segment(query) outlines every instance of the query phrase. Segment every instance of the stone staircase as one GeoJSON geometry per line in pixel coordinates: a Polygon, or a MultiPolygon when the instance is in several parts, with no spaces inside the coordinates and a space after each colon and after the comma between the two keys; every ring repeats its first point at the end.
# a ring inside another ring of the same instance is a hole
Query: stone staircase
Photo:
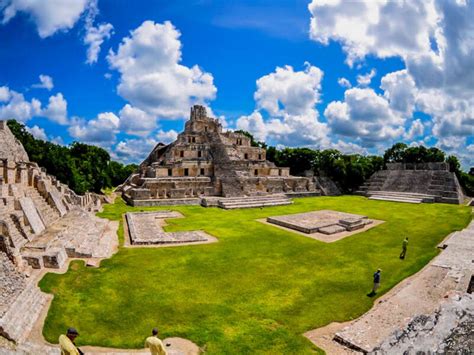
{"type": "Polygon", "coordinates": [[[373,174],[359,189],[355,194],[366,196],[373,199],[381,199],[393,201],[417,203],[424,202],[436,202],[458,204],[462,204],[464,197],[461,188],[455,174],[445,169],[433,170],[403,170],[389,169],[379,171],[373,174]]]}
{"type": "Polygon", "coordinates": [[[8,334],[8,338],[18,343],[24,341],[31,330],[35,322],[38,318],[47,300],[46,296],[40,290],[36,285],[37,280],[31,280],[25,288],[16,298],[6,312],[0,317],[0,333],[4,334],[8,334]]]}
{"type": "Polygon", "coordinates": [[[284,195],[268,195],[264,196],[259,196],[241,197],[218,199],[218,207],[225,209],[253,208],[266,207],[288,205],[294,203],[289,198],[284,195]]]}
{"type": "Polygon", "coordinates": [[[368,198],[374,200],[380,200],[397,202],[401,202],[418,204],[423,202],[427,203],[431,203],[435,202],[435,196],[431,195],[414,193],[403,192],[393,191],[368,191],[367,194],[368,198]]]}
{"type": "Polygon", "coordinates": [[[50,225],[60,218],[59,212],[58,212],[50,206],[44,197],[40,195],[40,194],[36,189],[32,187],[25,188],[25,194],[32,199],[42,219],[45,226],[49,226],[50,225]]]}

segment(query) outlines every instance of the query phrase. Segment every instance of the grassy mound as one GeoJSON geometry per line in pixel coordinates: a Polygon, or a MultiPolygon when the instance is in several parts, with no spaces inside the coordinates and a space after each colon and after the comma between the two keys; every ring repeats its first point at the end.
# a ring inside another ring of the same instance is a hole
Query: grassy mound
{"type": "MultiPolygon", "coordinates": [[[[226,210],[196,206],[170,207],[184,214],[186,218],[169,220],[168,231],[201,229],[219,238],[219,243],[169,248],[122,248],[113,258],[103,261],[99,269],[85,268],[83,262],[73,262],[66,274],[47,274],[40,283],[41,290],[55,294],[43,331],[47,340],[56,343],[59,335],[69,326],[75,326],[81,334],[77,343],[122,348],[141,348],[152,327],[159,326],[162,337],[179,336],[190,339],[211,353],[309,353],[317,351],[301,334],[306,331],[336,321],[345,321],[359,316],[371,307],[373,299],[366,297],[372,286],[372,273],[378,267],[383,268],[381,294],[420,269],[437,254],[436,245],[449,233],[463,228],[471,220],[471,209],[464,206],[437,204],[414,205],[370,200],[355,196],[296,199],[294,205],[261,209],[226,210]],[[303,212],[321,209],[328,209],[367,215],[387,222],[365,232],[328,244],[254,221],[268,216],[303,212]],[[405,261],[398,258],[404,236],[411,238],[405,261]]],[[[151,208],[131,208],[118,199],[115,204],[106,206],[99,216],[120,221],[124,212],[151,208]]],[[[123,241],[123,228],[118,234],[123,241]]]]}

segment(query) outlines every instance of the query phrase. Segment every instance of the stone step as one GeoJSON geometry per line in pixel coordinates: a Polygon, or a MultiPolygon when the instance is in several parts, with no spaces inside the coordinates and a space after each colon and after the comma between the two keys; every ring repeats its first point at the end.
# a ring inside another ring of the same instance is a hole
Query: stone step
{"type": "Polygon", "coordinates": [[[370,196],[369,199],[374,200],[392,201],[395,202],[403,202],[408,203],[419,204],[423,202],[422,199],[412,198],[401,197],[391,196],[387,196],[379,195],[377,196],[370,196]]]}
{"type": "Polygon", "coordinates": [[[278,197],[280,198],[264,199],[258,199],[254,198],[246,199],[241,199],[237,200],[233,199],[234,200],[220,199],[217,204],[233,205],[231,204],[260,203],[278,202],[283,201],[289,201],[289,199],[285,197],[278,197]]]}
{"type": "Polygon", "coordinates": [[[1,331],[9,336],[7,337],[16,341],[14,342],[23,342],[27,337],[34,325],[47,301],[46,296],[43,294],[32,280],[18,296],[10,306],[7,312],[0,318],[0,327],[1,331]]]}
{"type": "Polygon", "coordinates": [[[236,201],[254,201],[259,200],[257,201],[263,200],[284,199],[287,197],[283,194],[275,194],[271,195],[255,196],[235,197],[221,198],[219,201],[231,202],[236,201]]]}
{"type": "Polygon", "coordinates": [[[395,191],[368,191],[369,196],[370,195],[382,195],[395,196],[406,197],[427,198],[433,198],[436,196],[432,195],[424,194],[411,192],[395,191]]]}
{"type": "Polygon", "coordinates": [[[230,209],[251,208],[268,207],[277,206],[288,205],[293,203],[292,201],[288,200],[281,200],[281,201],[274,202],[276,201],[268,202],[258,202],[238,203],[234,203],[229,205],[227,204],[219,204],[219,208],[220,207],[224,209],[230,209]]]}

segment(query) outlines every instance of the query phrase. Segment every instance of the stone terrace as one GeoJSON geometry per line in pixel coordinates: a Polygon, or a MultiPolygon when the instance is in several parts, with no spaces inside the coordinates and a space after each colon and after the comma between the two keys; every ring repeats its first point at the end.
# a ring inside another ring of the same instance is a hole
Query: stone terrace
{"type": "Polygon", "coordinates": [[[366,225],[373,222],[365,216],[329,210],[320,210],[311,212],[289,215],[268,217],[267,222],[309,234],[315,233],[332,234],[348,231],[352,231],[363,228],[366,225]]]}

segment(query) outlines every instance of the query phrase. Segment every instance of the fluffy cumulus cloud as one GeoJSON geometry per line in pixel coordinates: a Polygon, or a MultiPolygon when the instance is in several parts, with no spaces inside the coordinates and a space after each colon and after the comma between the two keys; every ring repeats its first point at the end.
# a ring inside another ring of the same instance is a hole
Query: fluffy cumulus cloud
{"type": "MultiPolygon", "coordinates": [[[[434,138],[438,141],[438,145],[458,149],[459,154],[465,151],[468,140],[474,133],[474,40],[474,2],[437,0],[391,1],[381,0],[350,2],[313,0],[309,6],[311,17],[310,37],[314,40],[327,45],[330,40],[339,41],[347,55],[347,63],[351,66],[371,54],[379,58],[398,57],[405,61],[406,69],[385,75],[381,81],[381,88],[384,92],[383,98],[388,102],[390,110],[397,115],[409,120],[413,123],[406,126],[405,139],[412,139],[429,127],[434,138]],[[418,120],[413,120],[413,113],[418,111],[422,112],[430,116],[431,120],[427,125],[418,120]],[[457,142],[458,148],[452,143],[457,142]]],[[[338,106],[341,110],[346,106],[339,102],[335,102],[328,105],[327,112],[334,115],[334,111],[338,106]]],[[[470,158],[470,164],[474,164],[474,158],[470,158]]]]}
{"type": "Polygon", "coordinates": [[[123,39],[116,52],[110,50],[108,60],[112,69],[116,69],[120,74],[120,82],[118,86],[118,93],[135,107],[150,114],[167,119],[186,117],[190,106],[194,103],[204,103],[215,98],[217,90],[213,83],[213,76],[197,66],[189,67],[180,64],[181,60],[181,50],[180,33],[169,21],[161,24],[150,21],[145,21],[127,37],[123,39]]]}
{"type": "Polygon", "coordinates": [[[67,111],[67,102],[63,96],[61,92],[49,98],[49,102],[46,108],[42,110],[41,115],[59,124],[64,125],[68,124],[67,111]]]}
{"type": "Polygon", "coordinates": [[[67,102],[61,92],[49,97],[48,103],[43,109],[40,101],[34,98],[29,101],[25,99],[24,95],[8,88],[9,87],[3,86],[0,89],[0,119],[15,119],[22,122],[26,122],[34,117],[44,117],[52,121],[65,126],[68,122],[67,109],[67,102]]]}
{"type": "Polygon", "coordinates": [[[19,13],[25,13],[35,23],[39,35],[43,38],[49,37],[58,31],[71,29],[78,20],[86,8],[89,0],[51,0],[47,1],[43,0],[4,0],[0,2],[1,20],[4,25],[19,13]]]}
{"type": "Polygon", "coordinates": [[[108,112],[98,114],[97,118],[88,121],[84,121],[79,119],[74,120],[68,130],[70,135],[74,138],[87,143],[96,144],[106,147],[114,143],[116,139],[116,135],[119,131],[120,120],[114,113],[108,112]]]}
{"type": "Polygon", "coordinates": [[[49,91],[53,89],[54,85],[52,77],[42,74],[38,76],[40,77],[39,78],[40,82],[36,84],[33,84],[32,87],[35,88],[45,89],[49,91]]]}
{"type": "Polygon", "coordinates": [[[288,146],[304,145],[309,146],[320,146],[328,144],[327,137],[328,130],[326,125],[318,120],[318,112],[315,105],[319,102],[323,72],[318,68],[305,62],[305,69],[296,72],[291,66],[277,67],[275,71],[262,77],[257,80],[257,89],[254,95],[257,108],[252,114],[240,117],[236,123],[237,128],[249,131],[261,140],[269,139],[272,143],[288,146]]]}
{"type": "Polygon", "coordinates": [[[330,103],[325,110],[324,114],[333,133],[354,139],[364,147],[373,147],[378,143],[399,138],[404,132],[403,126],[404,122],[404,118],[391,108],[389,103],[383,96],[379,95],[373,90],[369,88],[353,88],[346,91],[344,97],[344,101],[335,101],[330,103]]]}
{"type": "Polygon", "coordinates": [[[157,126],[155,117],[143,111],[128,104],[126,104],[121,110],[119,114],[120,118],[120,129],[131,135],[146,136],[150,134],[157,126]]]}
{"type": "Polygon", "coordinates": [[[17,92],[12,90],[5,86],[1,86],[0,89],[0,119],[15,119],[22,122],[26,122],[34,116],[38,116],[41,115],[41,102],[38,100],[33,98],[31,101],[26,100],[23,94],[17,92]]]}
{"type": "Polygon", "coordinates": [[[158,142],[158,141],[152,138],[145,139],[126,139],[118,142],[111,153],[111,157],[116,160],[126,163],[135,163],[143,161],[148,155],[152,150],[158,142]]]}

